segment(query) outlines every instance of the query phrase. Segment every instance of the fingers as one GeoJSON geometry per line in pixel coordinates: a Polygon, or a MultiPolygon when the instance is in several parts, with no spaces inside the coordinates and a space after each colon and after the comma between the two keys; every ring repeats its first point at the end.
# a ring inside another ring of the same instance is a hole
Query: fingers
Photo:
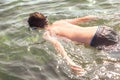
{"type": "Polygon", "coordinates": [[[72,73],[78,76],[83,76],[85,72],[83,69],[78,69],[80,70],[76,69],[78,70],[72,70],[72,73]]]}
{"type": "Polygon", "coordinates": [[[80,66],[74,65],[75,66],[71,66],[71,70],[73,74],[75,74],[79,76],[83,76],[85,72],[84,69],[83,70],[80,66]]]}
{"type": "Polygon", "coordinates": [[[84,72],[84,68],[83,70],[81,67],[72,67],[70,68],[74,71],[84,72]]]}
{"type": "Polygon", "coordinates": [[[71,69],[79,70],[83,69],[79,66],[72,66],[71,69]]]}

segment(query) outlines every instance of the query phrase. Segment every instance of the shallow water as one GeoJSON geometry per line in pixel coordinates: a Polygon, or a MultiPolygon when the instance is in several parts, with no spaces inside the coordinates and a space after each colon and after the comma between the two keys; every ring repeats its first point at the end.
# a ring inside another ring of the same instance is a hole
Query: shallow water
{"type": "Polygon", "coordinates": [[[68,54],[74,61],[75,63],[80,65],[86,70],[86,74],[85,75],[81,77],[77,77],[69,72],[69,68],[65,65],[64,60],[57,56],[53,46],[48,42],[44,40],[41,38],[42,34],[45,31],[41,31],[39,34],[36,32],[29,32],[27,29],[28,26],[27,21],[29,14],[36,11],[41,12],[48,16],[49,22],[50,23],[51,23],[56,20],[62,19],[79,17],[89,15],[95,15],[100,17],[100,19],[98,20],[84,23],[80,23],[80,25],[84,27],[88,26],[92,26],[103,25],[109,26],[116,30],[119,35],[120,31],[120,0],[0,0],[0,80],[120,80],[120,51],[114,51],[110,53],[102,51],[99,51],[95,49],[88,46],[80,45],[76,45],[71,42],[67,42],[61,41],[62,44],[65,48],[68,53],[68,54]]]}

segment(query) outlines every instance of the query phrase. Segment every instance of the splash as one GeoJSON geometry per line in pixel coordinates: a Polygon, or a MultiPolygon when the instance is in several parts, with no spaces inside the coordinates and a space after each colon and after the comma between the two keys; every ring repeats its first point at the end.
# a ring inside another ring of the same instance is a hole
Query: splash
{"type": "Polygon", "coordinates": [[[113,53],[114,52],[115,53],[120,52],[120,35],[118,35],[118,42],[116,44],[107,46],[103,45],[104,46],[98,46],[97,48],[105,51],[109,53],[113,53]]]}

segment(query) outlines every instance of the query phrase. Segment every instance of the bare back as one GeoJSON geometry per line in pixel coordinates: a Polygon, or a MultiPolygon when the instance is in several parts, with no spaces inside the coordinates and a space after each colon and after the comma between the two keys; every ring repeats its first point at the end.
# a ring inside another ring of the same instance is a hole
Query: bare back
{"type": "Polygon", "coordinates": [[[56,35],[67,38],[73,41],[79,42],[87,44],[90,44],[91,40],[93,37],[98,27],[81,27],[77,25],[75,25],[63,20],[59,21],[57,21],[53,23],[53,24],[49,26],[49,30],[50,30],[56,34],[56,35]]]}

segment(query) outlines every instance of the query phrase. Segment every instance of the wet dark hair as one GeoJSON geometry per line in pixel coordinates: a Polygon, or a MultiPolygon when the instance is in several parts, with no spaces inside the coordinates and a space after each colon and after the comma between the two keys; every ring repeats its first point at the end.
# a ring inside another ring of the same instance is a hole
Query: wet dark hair
{"type": "Polygon", "coordinates": [[[48,24],[46,19],[46,15],[45,17],[42,13],[36,12],[32,13],[31,13],[28,19],[28,23],[30,28],[35,29],[40,28],[44,28],[46,24],[47,25],[48,24]]]}

